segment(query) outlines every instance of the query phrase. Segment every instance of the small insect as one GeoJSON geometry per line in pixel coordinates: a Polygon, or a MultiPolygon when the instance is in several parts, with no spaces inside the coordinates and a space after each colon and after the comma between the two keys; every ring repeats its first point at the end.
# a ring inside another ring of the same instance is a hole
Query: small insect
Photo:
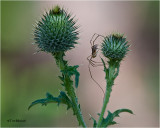
{"type": "Polygon", "coordinates": [[[96,57],[99,49],[98,48],[98,44],[94,44],[95,42],[98,38],[99,37],[103,37],[104,39],[104,36],[100,35],[95,33],[92,37],[90,41],[91,47],[92,52],[91,55],[88,56],[87,59],[89,61],[89,65],[88,66],[90,75],[93,81],[99,86],[103,93],[104,95],[104,91],[100,85],[92,76],[91,69],[90,70],[90,65],[94,66],[92,67],[103,66],[102,62],[97,62],[93,60],[92,59],[96,57]],[[94,38],[95,36],[95,40],[94,38]]]}

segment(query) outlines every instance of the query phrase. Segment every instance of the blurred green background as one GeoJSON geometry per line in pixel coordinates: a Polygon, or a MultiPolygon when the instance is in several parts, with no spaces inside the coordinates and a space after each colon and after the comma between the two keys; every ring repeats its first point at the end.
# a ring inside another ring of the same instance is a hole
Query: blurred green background
{"type": "MultiPolygon", "coordinates": [[[[100,2],[96,1],[84,2],[74,2],[70,1],[66,2],[61,1],[59,2],[54,1],[46,2],[31,2],[19,1],[15,2],[7,1],[2,1],[1,4],[1,123],[3,127],[40,127],[77,126],[77,122],[71,111],[72,110],[66,111],[66,106],[60,105],[59,107],[55,104],[50,104],[46,106],[37,105],[29,111],[27,109],[29,104],[36,99],[44,98],[46,92],[49,92],[55,96],[59,96],[59,90],[64,90],[60,85],[60,81],[57,76],[60,74],[53,58],[50,54],[42,53],[42,52],[35,54],[36,50],[36,46],[32,45],[34,41],[32,36],[33,28],[32,24],[35,24],[36,20],[39,21],[44,11],[49,9],[58,4],[61,6],[66,8],[75,15],[81,27],[81,31],[79,43],[75,49],[68,52],[66,57],[71,65],[79,64],[80,66],[79,70],[81,74],[79,87],[77,91],[83,114],[88,126],[92,126],[92,122],[89,118],[89,113],[98,119],[97,113],[100,112],[103,96],[100,90],[93,84],[95,84],[90,78],[87,66],[88,64],[86,57],[90,55],[91,51],[89,41],[94,33],[98,33],[104,35],[116,31],[124,33],[130,41],[132,45],[131,49],[132,51],[122,64],[119,77],[117,79],[113,90],[108,108],[113,111],[116,109],[125,107],[133,110],[136,115],[122,115],[123,118],[117,120],[119,124],[114,126],[139,127],[158,127],[159,115],[159,77],[158,73],[159,39],[159,2],[112,2],[106,1],[100,2]],[[6,122],[10,119],[19,119],[26,120],[26,122],[16,123],[18,122],[6,122]]],[[[105,89],[104,75],[102,70],[92,69],[94,77],[101,83],[105,89]]]]}

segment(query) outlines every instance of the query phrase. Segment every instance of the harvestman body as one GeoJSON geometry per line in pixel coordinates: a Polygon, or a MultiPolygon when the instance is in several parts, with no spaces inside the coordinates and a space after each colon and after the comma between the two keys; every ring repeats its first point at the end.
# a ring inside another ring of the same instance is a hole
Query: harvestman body
{"type": "Polygon", "coordinates": [[[96,57],[98,52],[98,44],[94,44],[94,43],[97,39],[99,37],[103,37],[104,39],[104,36],[100,35],[95,33],[92,37],[90,41],[91,47],[92,52],[91,55],[88,56],[87,59],[89,61],[89,65],[88,66],[90,75],[93,81],[99,86],[103,93],[104,95],[104,91],[100,85],[92,76],[91,70],[90,67],[90,63],[93,67],[102,66],[103,66],[102,62],[98,62],[91,60],[96,57]],[[93,41],[93,39],[95,35],[97,35],[95,39],[93,41]]]}

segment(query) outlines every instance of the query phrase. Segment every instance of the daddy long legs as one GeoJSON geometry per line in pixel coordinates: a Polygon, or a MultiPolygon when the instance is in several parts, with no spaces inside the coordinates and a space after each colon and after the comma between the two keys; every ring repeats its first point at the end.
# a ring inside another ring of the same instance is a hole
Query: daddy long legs
{"type": "Polygon", "coordinates": [[[90,65],[94,66],[92,67],[103,66],[102,62],[97,62],[92,59],[95,58],[97,55],[99,49],[98,48],[98,44],[95,44],[95,42],[99,37],[103,37],[103,38],[105,37],[96,33],[92,36],[92,37],[90,41],[91,47],[91,51],[92,51],[91,55],[88,56],[87,59],[89,62],[88,67],[91,78],[99,87],[102,91],[105,96],[105,93],[101,86],[100,85],[93,77],[91,72],[90,65]],[[95,40],[94,38],[95,36],[95,40]]]}

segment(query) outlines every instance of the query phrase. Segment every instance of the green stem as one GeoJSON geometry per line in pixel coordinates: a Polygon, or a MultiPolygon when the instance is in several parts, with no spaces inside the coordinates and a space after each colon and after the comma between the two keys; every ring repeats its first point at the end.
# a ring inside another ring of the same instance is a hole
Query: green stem
{"type": "Polygon", "coordinates": [[[109,61],[109,68],[107,69],[103,60],[102,61],[104,65],[104,70],[106,75],[105,77],[107,82],[105,95],[103,104],[99,119],[97,125],[97,127],[100,127],[103,119],[106,108],[109,101],[110,96],[112,89],[113,83],[114,85],[114,80],[117,76],[119,71],[119,66],[118,68],[119,63],[117,66],[117,63],[113,63],[112,61],[109,61]],[[117,71],[115,74],[115,70],[117,67],[117,71]]]}
{"type": "MultiPolygon", "coordinates": [[[[80,125],[84,126],[82,127],[87,127],[85,123],[81,112],[80,107],[78,104],[78,102],[75,92],[73,85],[73,81],[71,79],[69,75],[62,73],[62,75],[63,75],[65,79],[64,82],[65,90],[66,90],[68,95],[70,98],[72,102],[72,106],[74,114],[75,114],[80,125]]],[[[55,55],[54,53],[54,56],[56,60],[56,62],[61,71],[65,70],[67,67],[67,61],[66,61],[63,59],[64,53],[59,53],[55,55]]]]}
{"type": "Polygon", "coordinates": [[[105,93],[105,97],[102,108],[98,122],[97,127],[100,127],[102,122],[103,118],[107,105],[109,101],[110,94],[112,90],[111,88],[107,88],[105,93]]]}
{"type": "Polygon", "coordinates": [[[74,113],[77,117],[77,120],[80,122],[78,123],[84,127],[86,127],[86,124],[85,123],[80,109],[78,103],[74,90],[73,85],[72,87],[70,86],[72,88],[68,89],[69,91],[68,90],[68,95],[69,95],[73,104],[73,109],[74,113]]]}

